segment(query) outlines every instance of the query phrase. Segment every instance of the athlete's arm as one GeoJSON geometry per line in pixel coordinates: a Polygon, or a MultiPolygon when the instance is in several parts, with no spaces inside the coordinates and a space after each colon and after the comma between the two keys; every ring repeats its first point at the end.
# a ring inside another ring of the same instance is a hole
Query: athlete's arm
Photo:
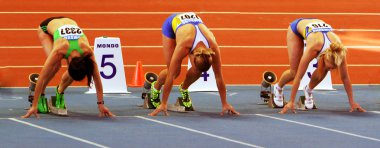
{"type": "Polygon", "coordinates": [[[360,105],[355,102],[353,97],[352,84],[351,85],[349,74],[348,76],[347,61],[345,57],[343,61],[339,68],[340,77],[344,85],[346,93],[347,93],[349,103],[351,107],[351,112],[355,110],[356,109],[361,112],[365,112],[365,110],[364,109],[360,107],[360,105]]]}
{"type": "MultiPolygon", "coordinates": [[[[297,93],[298,87],[299,89],[300,82],[303,76],[306,72],[308,66],[311,60],[315,58],[317,56],[318,50],[315,49],[321,49],[315,46],[317,45],[312,45],[314,46],[307,46],[305,51],[301,58],[301,60],[296,73],[295,77],[293,81],[293,85],[291,90],[291,94],[289,102],[287,104],[280,113],[286,113],[288,109],[290,109],[294,112],[295,112],[294,107],[295,98],[297,93]]],[[[319,46],[321,46],[320,44],[319,46]]]]}
{"type": "Polygon", "coordinates": [[[60,69],[61,65],[62,54],[60,56],[56,49],[53,49],[53,52],[50,54],[45,62],[44,66],[43,66],[38,78],[37,84],[36,84],[34,96],[31,108],[28,111],[24,116],[21,117],[26,118],[27,118],[31,116],[33,114],[38,117],[37,110],[38,101],[42,92],[43,92],[50,81],[58,71],[60,69]]]}

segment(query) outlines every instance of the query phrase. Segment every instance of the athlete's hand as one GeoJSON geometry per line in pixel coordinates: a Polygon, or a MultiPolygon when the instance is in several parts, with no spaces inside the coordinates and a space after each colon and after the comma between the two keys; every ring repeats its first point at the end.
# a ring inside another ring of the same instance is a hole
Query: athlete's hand
{"type": "Polygon", "coordinates": [[[366,110],[361,107],[358,103],[354,102],[355,103],[350,104],[351,106],[351,110],[350,108],[349,112],[352,112],[356,110],[360,112],[366,112],[366,110]]]}
{"type": "Polygon", "coordinates": [[[281,114],[285,114],[289,109],[294,113],[296,113],[295,109],[294,104],[293,102],[288,102],[279,113],[281,114]]]}
{"type": "Polygon", "coordinates": [[[227,114],[236,115],[240,115],[240,113],[236,111],[233,107],[232,105],[231,107],[231,105],[227,103],[228,104],[224,104],[222,107],[222,112],[220,114],[222,117],[226,111],[227,114]]]}
{"type": "Polygon", "coordinates": [[[110,111],[109,110],[109,109],[102,104],[100,104],[98,105],[99,113],[99,117],[114,117],[115,115],[110,111]]]}
{"type": "Polygon", "coordinates": [[[155,116],[162,111],[166,117],[167,116],[169,115],[167,111],[167,104],[163,105],[165,104],[162,104],[158,106],[154,111],[147,115],[151,116],[155,116]]]}
{"type": "Polygon", "coordinates": [[[37,111],[37,107],[30,107],[30,108],[27,113],[23,116],[20,117],[23,118],[29,118],[31,115],[35,115],[36,118],[40,118],[40,117],[37,111]]]}

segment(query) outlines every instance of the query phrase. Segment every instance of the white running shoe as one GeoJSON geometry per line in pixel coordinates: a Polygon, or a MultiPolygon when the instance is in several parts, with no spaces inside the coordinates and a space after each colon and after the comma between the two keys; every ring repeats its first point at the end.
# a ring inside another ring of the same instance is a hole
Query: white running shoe
{"type": "Polygon", "coordinates": [[[314,106],[314,104],[312,92],[309,88],[307,84],[304,88],[305,100],[305,102],[304,103],[306,108],[308,109],[312,109],[314,106]]]}
{"type": "Polygon", "coordinates": [[[283,107],[284,103],[282,102],[284,102],[283,98],[284,100],[283,93],[283,89],[278,86],[278,84],[275,84],[274,87],[274,99],[273,99],[276,106],[281,107],[283,107]]]}

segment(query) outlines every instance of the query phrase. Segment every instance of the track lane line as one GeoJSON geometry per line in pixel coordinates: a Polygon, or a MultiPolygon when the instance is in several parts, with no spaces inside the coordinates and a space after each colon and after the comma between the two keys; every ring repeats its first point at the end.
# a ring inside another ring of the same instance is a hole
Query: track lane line
{"type": "Polygon", "coordinates": [[[257,116],[268,118],[269,118],[282,121],[296,124],[310,127],[317,128],[319,129],[328,131],[338,133],[355,137],[365,139],[374,141],[379,142],[380,142],[380,139],[375,138],[366,136],[364,136],[352,133],[346,132],[339,130],[334,129],[320,126],[315,125],[301,122],[285,119],[271,116],[262,114],[254,114],[257,116]]]}
{"type": "Polygon", "coordinates": [[[39,129],[55,134],[69,138],[80,142],[87,143],[87,144],[102,148],[109,148],[109,147],[93,142],[77,137],[73,136],[57,131],[50,129],[34,124],[20,120],[13,118],[8,118],[9,120],[17,122],[23,124],[39,129]]]}
{"type": "Polygon", "coordinates": [[[215,138],[220,139],[226,141],[232,142],[238,144],[250,147],[259,148],[263,148],[260,146],[256,145],[240,141],[224,137],[201,131],[189,128],[170,123],[157,120],[148,118],[141,116],[136,116],[134,117],[149,121],[154,122],[160,124],[169,126],[181,129],[195,133],[201,134],[204,135],[215,138]]]}

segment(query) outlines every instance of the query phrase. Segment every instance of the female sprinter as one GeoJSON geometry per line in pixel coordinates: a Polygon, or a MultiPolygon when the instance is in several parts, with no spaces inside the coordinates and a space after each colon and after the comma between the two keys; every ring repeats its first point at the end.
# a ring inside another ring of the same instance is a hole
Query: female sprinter
{"type": "Polygon", "coordinates": [[[274,87],[274,100],[277,106],[283,104],[283,86],[294,79],[291,91],[290,101],[285,106],[280,113],[286,113],[289,108],[295,113],[294,103],[297,91],[299,87],[301,78],[302,78],[306,71],[308,66],[312,59],[317,58],[318,62],[317,69],[312,73],[311,80],[308,85],[304,88],[305,98],[305,106],[309,109],[314,106],[312,91],[315,86],[319,84],[330,70],[334,69],[338,69],[340,77],[343,82],[345,89],[347,93],[349,102],[351,107],[350,112],[357,110],[361,112],[366,112],[359,104],[354,101],[351,84],[347,69],[346,49],[341,42],[338,36],[332,32],[332,27],[323,21],[318,19],[304,19],[300,18],[292,22],[288,30],[287,37],[287,42],[290,65],[290,69],[285,71],[282,75],[278,83],[274,87]],[[306,42],[306,48],[304,53],[304,39],[306,42]]]}
{"type": "Polygon", "coordinates": [[[188,12],[189,13],[174,14],[169,17],[164,23],[162,28],[163,46],[164,57],[167,65],[167,68],[161,71],[157,81],[152,83],[151,91],[153,104],[157,107],[150,115],[154,116],[163,111],[166,116],[167,114],[167,106],[168,98],[172,88],[174,79],[180,74],[182,60],[188,56],[189,56],[192,66],[187,72],[184,82],[179,86],[179,90],[182,96],[185,107],[191,107],[192,103],[187,88],[201,76],[201,73],[207,71],[212,66],[214,71],[217,85],[221,99],[222,107],[221,116],[226,112],[233,114],[240,114],[227,102],[226,95],[226,89],[221,70],[221,57],[219,48],[214,36],[204,24],[199,16],[192,12],[188,12]],[[164,85],[164,89],[162,103],[159,99],[160,92],[162,85],[164,85]]]}
{"type": "Polygon", "coordinates": [[[87,77],[87,84],[89,87],[93,77],[95,83],[97,95],[97,102],[100,114],[100,116],[113,116],[113,114],[104,106],[102,85],[96,63],[94,59],[94,55],[88,41],[81,28],[79,28],[76,22],[70,18],[62,17],[53,17],[47,19],[41,23],[38,29],[38,36],[48,57],[40,73],[40,75],[36,85],[34,99],[31,107],[26,114],[21,117],[27,118],[34,114],[38,119],[37,106],[39,98],[44,96],[42,94],[50,81],[59,70],[61,67],[61,60],[65,59],[68,66],[68,70],[63,75],[59,85],[57,86],[56,91],[57,98],[56,105],[57,108],[65,108],[64,95],[64,91],[74,80],[79,81],[87,77]]]}

